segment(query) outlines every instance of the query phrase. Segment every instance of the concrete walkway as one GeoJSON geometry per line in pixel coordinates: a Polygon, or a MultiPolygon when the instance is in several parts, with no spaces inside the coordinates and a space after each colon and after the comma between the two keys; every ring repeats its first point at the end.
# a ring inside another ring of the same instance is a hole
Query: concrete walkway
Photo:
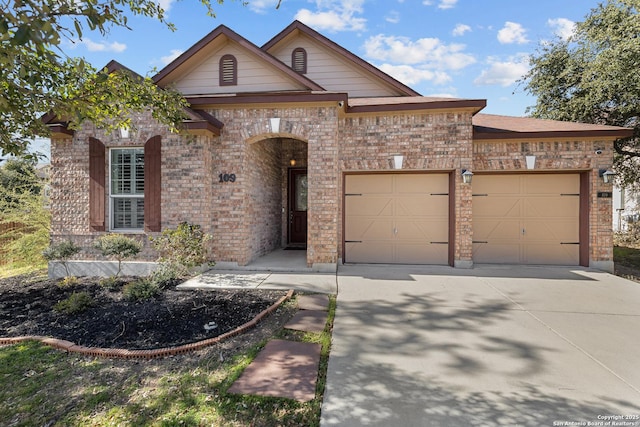
{"type": "Polygon", "coordinates": [[[500,425],[551,426],[556,422],[606,423],[608,416],[627,416],[616,421],[640,426],[640,395],[640,285],[609,274],[577,268],[517,267],[481,267],[465,270],[442,267],[426,268],[359,266],[341,266],[338,273],[338,295],[321,426],[445,426],[500,425]]]}

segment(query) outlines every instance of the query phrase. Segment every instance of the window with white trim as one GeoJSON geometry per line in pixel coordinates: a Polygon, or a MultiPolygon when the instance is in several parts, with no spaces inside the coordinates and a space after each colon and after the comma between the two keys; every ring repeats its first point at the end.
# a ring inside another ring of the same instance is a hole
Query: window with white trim
{"type": "Polygon", "coordinates": [[[144,230],[144,148],[111,148],[110,153],[110,213],[112,230],[144,230]]]}

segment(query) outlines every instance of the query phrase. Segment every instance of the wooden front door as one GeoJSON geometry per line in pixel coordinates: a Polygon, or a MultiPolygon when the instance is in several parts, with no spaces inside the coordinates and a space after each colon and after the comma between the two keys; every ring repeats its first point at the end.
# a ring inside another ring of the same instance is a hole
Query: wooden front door
{"type": "Polygon", "coordinates": [[[289,224],[288,228],[289,244],[300,245],[306,245],[307,241],[307,206],[308,197],[307,168],[293,168],[289,170],[289,224]]]}

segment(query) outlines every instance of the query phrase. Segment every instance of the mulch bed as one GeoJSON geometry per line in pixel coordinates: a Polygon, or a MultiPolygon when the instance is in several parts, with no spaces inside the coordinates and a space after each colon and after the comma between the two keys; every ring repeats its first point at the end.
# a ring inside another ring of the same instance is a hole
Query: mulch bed
{"type": "Polygon", "coordinates": [[[172,347],[212,338],[234,329],[249,321],[284,295],[287,291],[263,290],[165,290],[159,295],[148,300],[135,302],[126,300],[120,290],[109,290],[99,285],[97,278],[80,278],[78,284],[64,287],[59,285],[60,281],[30,276],[18,276],[7,279],[0,279],[0,337],[12,337],[30,335],[47,336],[69,341],[82,346],[91,347],[134,349],[151,349],[172,347]],[[86,292],[92,296],[93,306],[83,313],[72,315],[63,314],[54,310],[54,305],[75,292],[86,292]]]}

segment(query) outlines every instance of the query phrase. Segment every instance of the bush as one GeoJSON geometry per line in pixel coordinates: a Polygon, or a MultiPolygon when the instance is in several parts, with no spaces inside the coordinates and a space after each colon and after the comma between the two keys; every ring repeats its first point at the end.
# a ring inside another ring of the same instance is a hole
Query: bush
{"type": "Polygon", "coordinates": [[[121,266],[122,260],[137,255],[142,249],[142,245],[140,242],[121,234],[109,234],[99,237],[94,243],[94,247],[101,251],[104,257],[114,257],[118,262],[118,270],[116,274],[117,278],[121,272],[121,266]]]}
{"type": "Polygon", "coordinates": [[[149,299],[159,294],[160,290],[158,286],[149,278],[141,278],[124,286],[123,290],[123,294],[125,298],[131,301],[139,301],[149,299]]]}
{"type": "Polygon", "coordinates": [[[103,278],[99,280],[99,285],[104,288],[110,291],[115,291],[119,290],[122,286],[123,285],[123,281],[114,276],[113,277],[109,277],[103,278]]]}
{"type": "Polygon", "coordinates": [[[81,248],[70,241],[63,241],[57,244],[50,245],[48,248],[43,251],[44,258],[48,261],[58,261],[62,263],[65,269],[66,277],[69,277],[70,275],[68,267],[67,262],[71,257],[79,252],[81,248]]]}
{"type": "Polygon", "coordinates": [[[148,277],[152,282],[157,285],[159,289],[167,289],[179,284],[185,275],[183,269],[170,263],[161,263],[158,268],[148,277]]]}
{"type": "Polygon", "coordinates": [[[172,264],[174,269],[184,269],[186,273],[187,270],[206,262],[206,256],[205,243],[211,238],[203,232],[200,226],[183,222],[175,229],[165,229],[160,236],[150,238],[153,246],[158,252],[160,256],[158,262],[172,264]]]}
{"type": "Polygon", "coordinates": [[[58,284],[59,286],[64,287],[69,287],[75,285],[79,283],[78,278],[74,276],[65,276],[58,284]]]}
{"type": "Polygon", "coordinates": [[[54,309],[56,311],[68,315],[77,314],[85,311],[93,305],[93,298],[86,292],[81,292],[77,293],[75,292],[70,295],[70,297],[55,304],[54,309]]]}

